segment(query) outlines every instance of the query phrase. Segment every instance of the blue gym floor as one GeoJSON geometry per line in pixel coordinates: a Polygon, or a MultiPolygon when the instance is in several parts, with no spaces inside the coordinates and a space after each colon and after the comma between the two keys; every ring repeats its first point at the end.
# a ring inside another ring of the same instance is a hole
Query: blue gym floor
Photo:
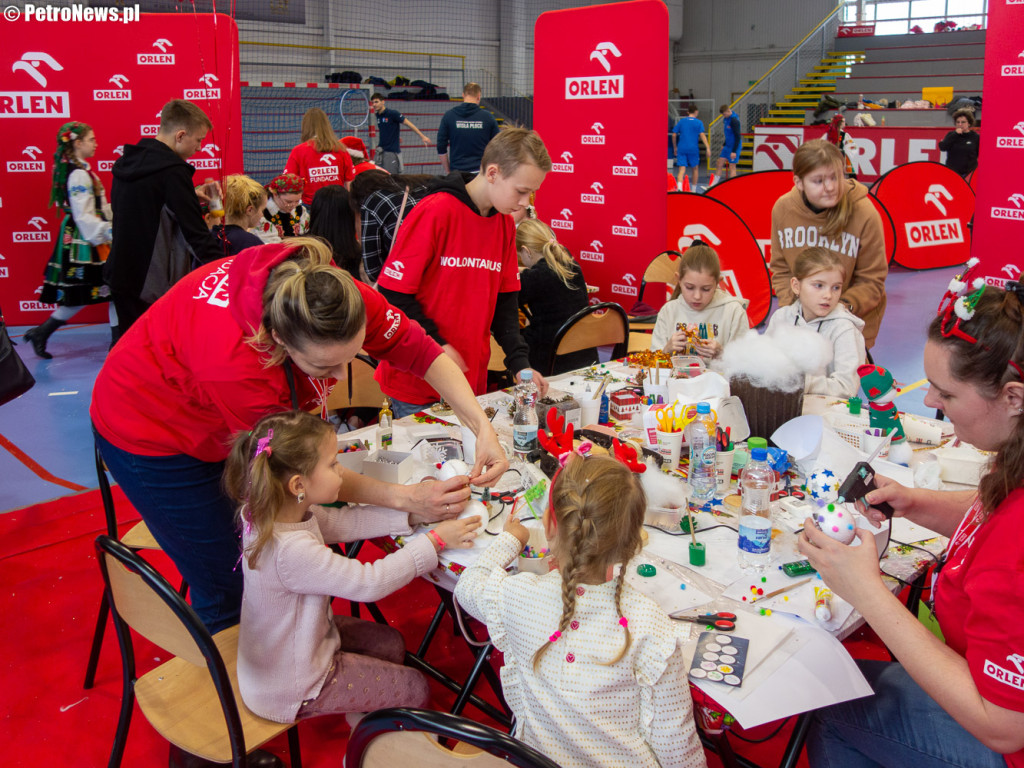
{"type": "MultiPolygon", "coordinates": [[[[89,488],[96,487],[92,437],[88,411],[94,380],[109,347],[110,335],[107,325],[69,325],[56,332],[49,340],[48,349],[55,357],[50,361],[37,358],[28,344],[21,343],[26,326],[9,328],[19,353],[37,380],[35,387],[17,400],[0,407],[0,434],[25,454],[31,462],[57,478],[89,488]]],[[[888,307],[877,344],[871,352],[876,363],[890,369],[899,383],[908,384],[923,378],[922,355],[926,328],[951,277],[958,271],[954,268],[915,272],[893,267],[887,281],[888,307]]],[[[2,446],[0,451],[0,511],[8,511],[71,493],[70,489],[42,478],[2,446]]],[[[924,386],[898,400],[901,410],[933,416],[935,412],[923,406],[924,386]]]]}

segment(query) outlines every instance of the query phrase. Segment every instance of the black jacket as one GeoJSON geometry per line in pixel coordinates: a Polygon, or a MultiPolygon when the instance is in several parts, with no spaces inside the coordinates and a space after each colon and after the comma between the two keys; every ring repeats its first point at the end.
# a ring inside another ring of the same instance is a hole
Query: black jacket
{"type": "MultiPolygon", "coordinates": [[[[520,307],[527,309],[530,323],[522,332],[528,345],[531,367],[546,374],[549,361],[554,349],[554,340],[557,332],[565,322],[577,312],[589,305],[585,281],[579,264],[574,262],[570,265],[573,275],[570,281],[572,287],[567,287],[550,267],[545,259],[541,259],[538,263],[520,273],[521,287],[518,296],[520,307]]],[[[560,359],[555,372],[563,372],[587,365],[595,361],[596,357],[592,350],[583,350],[560,359]]]]}
{"type": "Polygon", "coordinates": [[[145,283],[162,222],[175,221],[185,242],[198,262],[204,263],[225,255],[224,247],[206,227],[193,184],[194,167],[180,158],[172,149],[156,139],[143,138],[136,144],[125,145],[123,155],[114,163],[111,205],[115,212],[111,251],[103,274],[113,293],[139,297],[145,283]],[[162,216],[165,209],[171,216],[162,216]]]}
{"type": "Polygon", "coordinates": [[[955,131],[951,131],[939,142],[939,148],[947,153],[945,165],[962,176],[966,176],[977,168],[980,140],[979,134],[971,130],[960,135],[955,131]]]}

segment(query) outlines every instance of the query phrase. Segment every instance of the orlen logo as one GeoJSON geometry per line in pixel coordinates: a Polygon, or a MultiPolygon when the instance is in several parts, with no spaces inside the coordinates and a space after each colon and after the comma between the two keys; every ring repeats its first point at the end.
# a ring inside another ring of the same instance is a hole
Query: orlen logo
{"type": "Polygon", "coordinates": [[[574,166],[572,162],[573,156],[570,151],[564,151],[560,157],[563,162],[559,163],[552,163],[552,172],[561,173],[574,173],[574,166]]]}
{"type": "Polygon", "coordinates": [[[621,277],[622,283],[613,283],[611,286],[611,292],[614,294],[620,294],[635,297],[638,295],[638,289],[634,284],[636,281],[636,277],[630,273],[626,273],[621,277]]]}
{"type": "Polygon", "coordinates": [[[132,98],[131,90],[123,88],[128,81],[126,76],[119,74],[115,74],[109,78],[108,82],[114,84],[115,89],[97,89],[93,91],[93,97],[95,101],[130,101],[132,98]]]}
{"type": "Polygon", "coordinates": [[[404,263],[398,260],[385,264],[383,271],[385,275],[397,280],[401,280],[405,277],[403,273],[404,267],[404,263]]]}
{"type": "MultiPolygon", "coordinates": [[[[566,100],[575,99],[606,99],[610,98],[619,99],[624,98],[624,77],[620,75],[613,75],[608,74],[601,76],[584,76],[566,77],[565,82],[565,96],[566,100]]],[[[611,65],[608,56],[619,58],[621,54],[616,45],[611,42],[602,42],[597,45],[590,55],[590,60],[598,62],[606,73],[610,73],[611,65]]]]}
{"type": "Polygon", "coordinates": [[[16,243],[28,243],[32,242],[47,243],[51,242],[51,233],[42,228],[48,224],[43,217],[36,216],[29,219],[27,224],[35,230],[23,231],[16,231],[12,232],[12,240],[16,243]]]}
{"type": "Polygon", "coordinates": [[[213,156],[221,150],[218,145],[212,143],[204,146],[199,151],[205,153],[208,157],[193,158],[188,161],[197,169],[210,170],[220,169],[221,165],[221,158],[213,156]]]}
{"type": "MultiPolygon", "coordinates": [[[[69,95],[68,91],[52,92],[26,91],[0,91],[0,117],[15,118],[32,118],[39,117],[70,118],[69,95]]],[[[45,88],[48,82],[43,69],[43,64],[51,71],[63,71],[63,67],[51,56],[44,52],[26,52],[11,67],[12,73],[22,72],[27,75],[39,86],[45,88]]]]}
{"type": "MultiPolygon", "coordinates": [[[[98,162],[97,166],[99,171],[111,171],[113,166],[116,161],[114,160],[104,160],[98,162]]],[[[124,145],[122,144],[114,148],[113,153],[118,156],[122,156],[124,152],[124,145]]]]}
{"type": "Polygon", "coordinates": [[[318,167],[312,165],[308,170],[310,180],[323,182],[332,181],[337,181],[339,178],[339,167],[335,164],[336,158],[334,154],[328,153],[321,156],[320,161],[322,165],[318,167]]]}
{"type": "Polygon", "coordinates": [[[1007,198],[1008,202],[1012,203],[1016,207],[1001,207],[995,206],[991,208],[991,218],[1024,221],[1024,194],[1020,193],[1015,193],[1007,198]]]}
{"type": "Polygon", "coordinates": [[[183,99],[192,101],[199,100],[219,100],[221,97],[221,90],[213,85],[220,79],[214,74],[204,74],[198,80],[204,84],[205,88],[188,88],[184,89],[183,99]]]}
{"type": "Polygon", "coordinates": [[[18,308],[22,311],[53,311],[57,305],[53,304],[47,304],[37,301],[21,301],[18,308]]]}
{"type": "Polygon", "coordinates": [[[142,65],[175,65],[175,55],[172,53],[167,53],[167,49],[174,46],[170,41],[164,38],[160,38],[155,41],[152,46],[159,49],[160,53],[137,53],[137,64],[142,65]]]}
{"type": "Polygon", "coordinates": [[[634,164],[637,158],[632,153],[628,153],[623,156],[623,160],[628,164],[624,166],[616,165],[612,167],[612,174],[618,176],[638,176],[638,169],[634,164]]]}
{"type": "Polygon", "coordinates": [[[596,239],[591,241],[590,246],[591,250],[581,250],[579,255],[580,261],[590,261],[599,263],[603,263],[605,258],[603,251],[603,243],[596,239]]]}
{"type": "MultiPolygon", "coordinates": [[[[956,218],[905,223],[905,228],[908,246],[912,248],[938,246],[964,242],[961,221],[956,218]]],[[[953,196],[942,184],[931,184],[924,198],[924,203],[933,205],[944,216],[948,213],[944,201],[953,201],[953,196]]]]}
{"type": "Polygon", "coordinates": [[[738,298],[744,298],[736,277],[735,271],[731,269],[725,269],[721,271],[719,283],[719,287],[738,298]]]}
{"type": "Polygon", "coordinates": [[[1020,121],[1012,127],[1021,135],[1019,136],[997,136],[997,147],[1002,148],[1024,148],[1024,121],[1020,121]]]}
{"type": "Polygon", "coordinates": [[[574,223],[571,219],[572,215],[572,211],[566,207],[560,210],[561,219],[552,219],[550,222],[551,229],[573,230],[574,227],[574,223]]]}
{"type": "MultiPolygon", "coordinates": [[[[159,123],[157,124],[145,125],[140,125],[140,135],[144,137],[156,137],[159,131],[159,123]]],[[[162,110],[156,113],[156,117],[158,120],[161,118],[162,110]]]]}
{"type": "Polygon", "coordinates": [[[29,158],[27,161],[7,161],[7,172],[45,172],[45,162],[36,159],[37,155],[41,154],[42,150],[37,147],[30,145],[23,149],[21,154],[29,158]]]}
{"type": "Polygon", "coordinates": [[[768,134],[756,134],[754,152],[754,170],[783,170],[792,168],[792,162],[796,151],[803,142],[803,128],[788,130],[783,128],[768,134]]]}
{"type": "Polygon", "coordinates": [[[0,268],[0,279],[8,278],[9,274],[8,267],[4,266],[0,268]]]}
{"type": "Polygon", "coordinates": [[[603,124],[599,122],[596,122],[592,124],[591,128],[594,134],[583,134],[581,137],[581,144],[588,145],[605,145],[605,136],[600,133],[604,128],[603,124]]]}
{"type": "Polygon", "coordinates": [[[616,225],[612,227],[612,234],[631,237],[638,237],[638,229],[634,226],[636,219],[632,214],[628,213],[622,216],[626,226],[616,225]]]}
{"type": "Polygon", "coordinates": [[[605,201],[605,197],[602,193],[603,189],[603,185],[599,182],[596,181],[589,186],[594,191],[591,193],[581,193],[581,202],[593,204],[603,205],[605,201]]]}
{"type": "Polygon", "coordinates": [[[720,238],[705,225],[698,223],[693,223],[688,225],[684,228],[682,236],[677,241],[678,250],[682,252],[691,245],[695,240],[699,239],[708,244],[715,247],[720,246],[722,242],[720,238]]]}

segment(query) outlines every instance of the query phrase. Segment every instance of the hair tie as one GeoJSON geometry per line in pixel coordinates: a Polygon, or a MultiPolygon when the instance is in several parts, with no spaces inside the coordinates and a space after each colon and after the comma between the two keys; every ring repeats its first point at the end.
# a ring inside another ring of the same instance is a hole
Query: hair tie
{"type": "Polygon", "coordinates": [[[560,631],[556,631],[550,636],[549,641],[552,643],[556,643],[561,636],[561,632],[560,631]]]}
{"type": "Polygon", "coordinates": [[[552,245],[558,244],[557,243],[556,239],[553,237],[548,240],[547,244],[552,245]]]}
{"type": "Polygon", "coordinates": [[[272,454],[272,449],[270,443],[273,436],[273,429],[270,428],[266,436],[267,437],[259,438],[254,456],[254,459],[258,457],[261,453],[266,452],[269,458],[272,454]]]}
{"type": "Polygon", "coordinates": [[[619,622],[618,622],[623,628],[627,628],[628,626],[628,619],[625,617],[620,617],[619,622]]]}

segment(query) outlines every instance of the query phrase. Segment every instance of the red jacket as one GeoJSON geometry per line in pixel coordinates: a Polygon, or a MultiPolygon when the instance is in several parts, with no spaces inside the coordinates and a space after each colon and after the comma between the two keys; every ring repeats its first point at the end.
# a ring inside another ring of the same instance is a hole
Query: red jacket
{"type": "MultiPolygon", "coordinates": [[[[292,408],[283,366],[264,367],[262,355],[245,341],[259,325],[262,312],[262,294],[271,270],[296,251],[296,247],[284,243],[248,248],[233,258],[215,261],[187,275],[145,312],[110,352],[95,382],[90,414],[97,431],[115,446],[135,454],[157,456],[184,454],[212,463],[227,458],[231,438],[236,431],[250,428],[263,415],[292,408]]],[[[356,281],[367,310],[365,352],[421,377],[443,351],[417,325],[366,285],[356,281]]],[[[320,403],[310,378],[292,365],[300,407],[308,409],[320,403]]],[[[336,381],[328,379],[328,392],[336,381]]]]}
{"type": "Polygon", "coordinates": [[[311,203],[315,192],[322,187],[334,184],[344,185],[355,177],[353,162],[345,146],[340,143],[334,152],[318,152],[310,140],[293,148],[286,163],[285,173],[292,173],[300,176],[306,181],[301,200],[306,204],[311,203]]]}

